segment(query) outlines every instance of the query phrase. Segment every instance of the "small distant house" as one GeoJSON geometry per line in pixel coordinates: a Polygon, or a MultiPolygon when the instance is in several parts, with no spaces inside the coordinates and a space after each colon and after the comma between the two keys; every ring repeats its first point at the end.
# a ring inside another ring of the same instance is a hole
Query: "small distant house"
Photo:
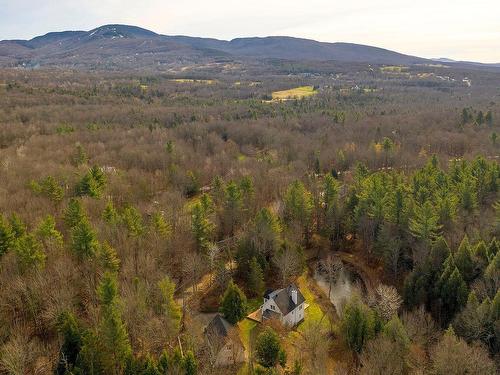
{"type": "Polygon", "coordinates": [[[244,362],[246,359],[245,349],[240,339],[237,329],[226,320],[221,314],[217,314],[210,322],[205,329],[205,337],[215,366],[228,366],[244,362]]]}
{"type": "Polygon", "coordinates": [[[272,291],[271,289],[267,291],[264,296],[264,302],[261,307],[262,321],[273,319],[277,319],[283,324],[291,327],[295,326],[305,318],[305,311],[306,305],[304,297],[298,288],[294,284],[290,284],[288,287],[272,291]]]}

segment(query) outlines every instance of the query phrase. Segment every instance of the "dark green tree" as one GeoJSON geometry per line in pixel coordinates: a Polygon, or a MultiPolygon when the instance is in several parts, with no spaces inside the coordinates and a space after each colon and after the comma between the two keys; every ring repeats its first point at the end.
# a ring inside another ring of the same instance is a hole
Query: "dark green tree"
{"type": "Polygon", "coordinates": [[[71,374],[76,363],[83,344],[83,338],[82,329],[73,313],[65,311],[58,318],[57,326],[60,337],[61,335],[62,344],[59,353],[59,360],[57,365],[56,374],[61,375],[71,374]]]}
{"type": "Polygon", "coordinates": [[[286,362],[286,356],[284,356],[284,351],[282,347],[278,336],[274,330],[270,327],[266,327],[263,332],[258,335],[255,346],[255,353],[257,361],[259,364],[267,368],[275,367],[279,362],[283,367],[284,367],[286,363],[282,363],[284,357],[286,362]]]}
{"type": "Polygon", "coordinates": [[[86,215],[79,199],[72,198],[68,203],[64,216],[64,220],[69,229],[73,229],[81,222],[85,219],[86,215]]]}
{"type": "Polygon", "coordinates": [[[85,219],[80,222],[72,229],[71,241],[71,247],[74,253],[81,259],[86,258],[90,258],[97,254],[99,250],[99,243],[97,237],[90,224],[87,219],[85,219]]]}
{"type": "Polygon", "coordinates": [[[118,375],[122,373],[132,353],[127,331],[121,317],[120,306],[117,283],[115,274],[107,272],[104,275],[99,286],[98,291],[101,309],[101,320],[99,328],[99,338],[102,351],[103,363],[106,373],[118,375]]]}
{"type": "Polygon", "coordinates": [[[264,276],[260,265],[254,256],[250,262],[248,278],[248,282],[247,286],[253,297],[261,296],[264,290],[264,276]]]}
{"type": "Polygon", "coordinates": [[[220,309],[227,321],[231,323],[231,324],[235,324],[244,318],[246,314],[247,303],[247,299],[245,295],[237,285],[231,280],[230,280],[227,288],[222,298],[221,305],[220,309]]]}
{"type": "Polygon", "coordinates": [[[14,241],[14,235],[10,226],[6,219],[0,213],[0,257],[6,253],[12,248],[14,241]]]}
{"type": "Polygon", "coordinates": [[[355,296],[351,301],[346,304],[344,308],[341,323],[340,322],[341,331],[348,347],[355,352],[360,353],[367,342],[375,336],[377,324],[375,313],[369,307],[364,304],[355,296]]]}

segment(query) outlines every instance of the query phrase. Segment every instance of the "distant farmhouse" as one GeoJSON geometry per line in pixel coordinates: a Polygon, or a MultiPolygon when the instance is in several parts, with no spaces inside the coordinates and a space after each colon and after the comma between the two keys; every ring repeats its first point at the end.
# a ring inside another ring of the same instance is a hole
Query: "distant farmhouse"
{"type": "Polygon", "coordinates": [[[246,358],[245,350],[236,328],[229,323],[221,314],[217,314],[210,322],[205,329],[205,338],[207,341],[215,366],[229,366],[244,362],[246,358]]]}
{"type": "Polygon", "coordinates": [[[304,297],[298,288],[294,284],[290,284],[288,287],[272,291],[271,289],[267,291],[264,296],[264,303],[261,307],[261,313],[262,321],[273,319],[277,319],[283,324],[290,327],[296,326],[299,323],[305,318],[305,310],[307,306],[304,297]]]}

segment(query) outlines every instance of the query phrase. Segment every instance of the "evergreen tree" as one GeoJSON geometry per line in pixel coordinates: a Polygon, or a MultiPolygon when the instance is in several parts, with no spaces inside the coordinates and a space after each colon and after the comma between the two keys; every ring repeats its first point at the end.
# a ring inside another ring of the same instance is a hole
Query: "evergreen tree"
{"type": "MultiPolygon", "coordinates": [[[[272,368],[276,366],[280,361],[280,356],[282,359],[284,355],[284,351],[282,347],[278,336],[274,330],[270,327],[266,327],[263,332],[258,335],[255,346],[255,351],[257,362],[261,365],[267,368],[272,368]]],[[[280,363],[284,367],[285,363],[280,363]]]]}
{"type": "Polygon", "coordinates": [[[15,238],[11,228],[9,224],[5,218],[0,213],[0,258],[12,248],[14,241],[15,238]]]}
{"type": "Polygon", "coordinates": [[[408,350],[410,346],[410,340],[404,326],[398,316],[395,314],[383,328],[383,334],[391,340],[397,343],[399,347],[405,350],[408,350]]]}
{"type": "Polygon", "coordinates": [[[169,356],[166,350],[163,350],[158,360],[158,370],[160,374],[161,375],[168,375],[169,373],[169,356]]]}
{"type": "Polygon", "coordinates": [[[285,200],[285,218],[287,222],[291,224],[295,223],[302,228],[306,241],[308,241],[313,209],[314,208],[312,195],[304,186],[300,181],[296,181],[290,185],[285,195],[284,202],[285,200]]]}
{"type": "Polygon", "coordinates": [[[42,249],[41,245],[34,235],[30,234],[27,234],[16,240],[15,249],[19,268],[23,272],[33,267],[40,268],[44,266],[46,258],[46,256],[42,249]]]}
{"type": "Polygon", "coordinates": [[[466,304],[468,293],[468,288],[460,272],[453,262],[448,262],[439,281],[438,286],[441,299],[442,300],[444,317],[445,321],[451,320],[455,314],[461,310],[466,304]]]}
{"type": "Polygon", "coordinates": [[[171,226],[165,219],[161,212],[156,212],[152,215],[151,220],[151,226],[154,232],[155,233],[159,236],[164,239],[169,238],[172,232],[172,230],[171,226]]]}
{"type": "Polygon", "coordinates": [[[106,241],[99,247],[99,259],[100,263],[104,270],[110,272],[114,273],[118,272],[120,265],[120,260],[115,249],[106,241]]]}
{"type": "Polygon", "coordinates": [[[78,166],[86,164],[88,161],[88,157],[83,147],[80,143],[77,143],[75,153],[73,156],[72,160],[74,165],[78,167],[78,166]]]}
{"type": "Polygon", "coordinates": [[[136,208],[132,206],[127,206],[123,211],[122,218],[125,225],[130,236],[134,238],[140,237],[145,233],[145,229],[142,216],[136,208]]]}
{"type": "Polygon", "coordinates": [[[248,278],[248,289],[254,297],[261,296],[264,290],[264,276],[260,265],[254,256],[250,262],[248,278]]]}
{"type": "Polygon", "coordinates": [[[355,352],[360,353],[367,341],[374,337],[376,333],[376,318],[374,312],[360,301],[356,296],[350,302],[345,305],[342,316],[341,325],[341,329],[344,338],[349,348],[355,352]]]}
{"type": "Polygon", "coordinates": [[[122,373],[132,352],[126,328],[122,320],[120,310],[120,300],[118,294],[117,282],[114,274],[108,272],[104,274],[98,289],[102,317],[99,328],[99,336],[100,344],[102,349],[103,363],[106,373],[118,375],[122,373]]]}
{"type": "Polygon", "coordinates": [[[235,182],[231,182],[227,184],[225,189],[224,202],[223,206],[222,219],[223,226],[226,234],[233,237],[235,229],[239,224],[241,220],[243,201],[242,193],[239,186],[235,182]]]}
{"type": "Polygon", "coordinates": [[[64,220],[67,226],[71,229],[75,228],[78,224],[84,220],[86,216],[81,204],[80,200],[72,198],[68,203],[64,216],[64,220]]]}
{"type": "Polygon", "coordinates": [[[20,217],[15,213],[13,214],[12,214],[9,221],[11,230],[14,237],[14,239],[18,239],[27,234],[27,227],[26,225],[20,217]]]}
{"type": "Polygon", "coordinates": [[[222,298],[221,305],[220,309],[224,316],[226,320],[232,324],[235,324],[241,320],[245,317],[247,305],[247,301],[246,297],[239,287],[231,280],[230,280],[227,288],[222,298]]]}
{"type": "Polygon", "coordinates": [[[110,225],[115,226],[120,223],[120,217],[116,209],[115,208],[112,200],[108,200],[107,204],[106,205],[102,214],[102,218],[110,225]]]}
{"type": "Polygon", "coordinates": [[[471,246],[468,239],[467,235],[465,235],[454,257],[455,264],[460,272],[460,273],[466,282],[471,282],[474,277],[474,263],[472,257],[471,250],[471,246]]]}
{"type": "Polygon", "coordinates": [[[93,198],[100,198],[103,192],[106,183],[106,179],[104,174],[99,167],[93,166],[84,176],[76,186],[76,194],[79,196],[83,196],[87,195],[93,198]]]}
{"type": "Polygon", "coordinates": [[[279,247],[281,240],[280,235],[282,230],[278,218],[272,211],[267,208],[262,208],[256,215],[249,232],[249,240],[252,244],[259,257],[268,263],[273,255],[275,254],[279,247]]]}
{"type": "Polygon", "coordinates": [[[185,356],[183,360],[183,366],[185,373],[185,375],[196,375],[198,370],[198,367],[196,359],[192,351],[188,351],[185,356]]]}
{"type": "Polygon", "coordinates": [[[53,202],[57,203],[61,202],[64,197],[64,190],[60,184],[58,184],[55,178],[50,175],[41,181],[40,186],[40,192],[48,198],[53,202]]]}
{"type": "Polygon", "coordinates": [[[71,247],[74,253],[80,258],[91,258],[98,252],[99,248],[99,244],[96,235],[88,221],[89,220],[84,219],[75,226],[72,230],[72,240],[71,247]]]}
{"type": "Polygon", "coordinates": [[[157,283],[161,293],[162,299],[162,308],[165,315],[168,319],[168,321],[171,325],[173,331],[176,333],[178,332],[180,326],[181,314],[181,309],[175,301],[174,297],[175,287],[175,283],[167,276],[157,283]]]}
{"type": "Polygon", "coordinates": [[[438,223],[439,223],[439,217],[436,213],[430,201],[426,201],[422,206],[416,208],[415,213],[415,217],[410,220],[410,230],[412,235],[417,238],[421,240],[426,245],[430,246],[434,240],[439,234],[441,227],[438,223]]]}
{"type": "Polygon", "coordinates": [[[71,374],[74,367],[77,362],[77,359],[83,345],[82,329],[79,325],[74,315],[70,312],[65,311],[59,316],[57,324],[59,333],[62,339],[62,344],[59,353],[59,359],[56,371],[56,375],[64,375],[71,374]]]}
{"type": "Polygon", "coordinates": [[[36,231],[36,235],[39,240],[43,243],[46,250],[48,250],[52,246],[56,246],[60,247],[63,243],[63,239],[62,235],[55,227],[55,220],[53,216],[48,215],[39,225],[36,231]]]}
{"type": "Polygon", "coordinates": [[[207,211],[203,208],[202,204],[198,202],[194,204],[191,210],[191,229],[196,241],[197,247],[199,251],[204,250],[207,248],[213,235],[214,227],[213,223],[209,219],[207,215],[207,211]]]}

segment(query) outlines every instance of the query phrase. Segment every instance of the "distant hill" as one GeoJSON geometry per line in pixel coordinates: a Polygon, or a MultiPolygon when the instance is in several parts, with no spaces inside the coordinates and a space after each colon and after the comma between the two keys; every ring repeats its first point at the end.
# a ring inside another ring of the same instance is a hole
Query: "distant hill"
{"type": "Polygon", "coordinates": [[[240,38],[228,41],[206,38],[161,35],[149,30],[134,26],[120,25],[105,25],[89,31],[73,31],[53,32],[27,40],[14,40],[0,41],[0,66],[60,66],[83,67],[137,67],[161,64],[179,64],[208,62],[217,58],[248,59],[279,59],[301,61],[330,61],[402,65],[424,63],[432,61],[376,47],[349,43],[327,43],[306,39],[278,36],[259,38],[240,38]]]}
{"type": "Polygon", "coordinates": [[[427,60],[416,57],[406,55],[380,48],[362,45],[347,43],[327,43],[306,39],[278,36],[259,38],[242,38],[234,39],[228,42],[212,39],[181,37],[168,37],[171,39],[198,48],[203,47],[217,49],[227,52],[236,56],[243,56],[259,58],[273,58],[293,60],[306,60],[321,61],[330,60],[346,62],[358,62],[392,64],[410,64],[423,62],[427,60]]]}

